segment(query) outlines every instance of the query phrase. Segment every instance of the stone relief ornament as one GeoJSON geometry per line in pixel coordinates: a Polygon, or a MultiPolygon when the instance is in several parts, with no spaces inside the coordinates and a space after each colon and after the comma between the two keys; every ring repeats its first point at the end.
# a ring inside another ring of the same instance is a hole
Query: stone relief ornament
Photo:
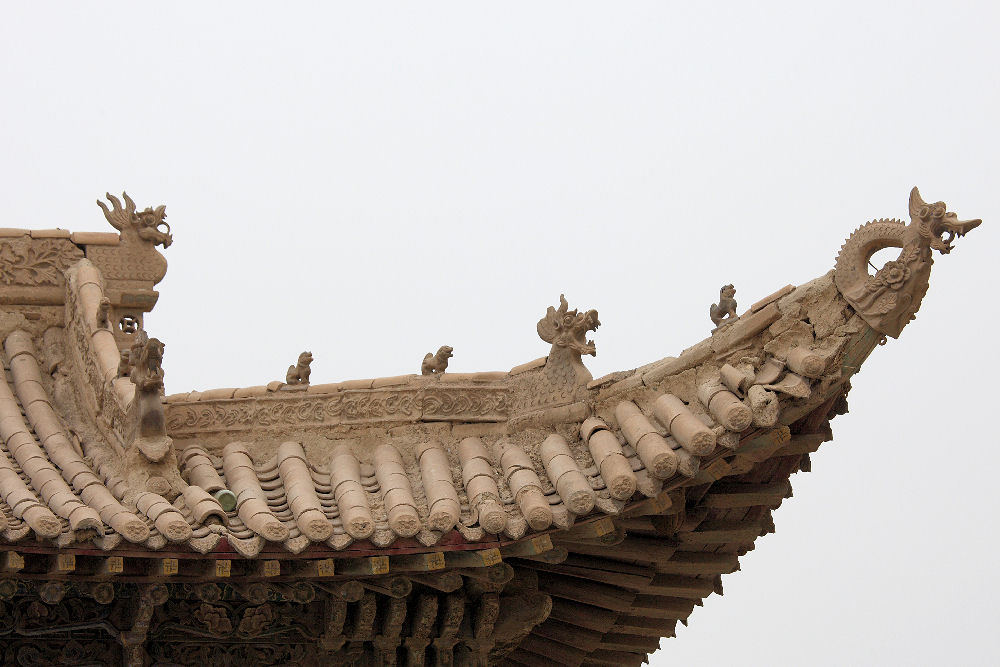
{"type": "Polygon", "coordinates": [[[446,371],[450,359],[453,355],[453,347],[445,345],[440,347],[436,354],[427,353],[423,359],[421,366],[421,374],[426,375],[439,374],[446,371]]]}
{"type": "Polygon", "coordinates": [[[322,399],[284,392],[272,398],[229,399],[224,401],[175,402],[167,406],[167,427],[171,433],[179,434],[200,432],[208,428],[220,431],[235,431],[269,428],[324,426],[375,421],[413,421],[423,418],[450,421],[489,421],[508,418],[509,409],[509,389],[500,387],[469,387],[446,390],[437,387],[399,390],[364,390],[341,392],[322,399]]]}
{"type": "Polygon", "coordinates": [[[720,293],[719,303],[710,306],[710,317],[714,324],[718,327],[727,322],[735,320],[737,317],[736,311],[737,307],[737,303],[734,297],[736,292],[735,287],[731,284],[721,286],[720,293]]]}
{"type": "Polygon", "coordinates": [[[137,442],[139,449],[147,459],[154,462],[162,460],[170,448],[171,441],[166,435],[165,424],[166,420],[162,400],[164,375],[162,367],[164,344],[155,338],[149,338],[144,330],[140,330],[136,340],[131,347],[128,359],[128,376],[136,387],[136,398],[139,410],[139,436],[137,442]]]}
{"type": "Polygon", "coordinates": [[[139,281],[157,283],[164,277],[167,267],[166,259],[154,248],[159,245],[166,249],[173,242],[169,226],[165,221],[165,206],[149,207],[140,212],[136,212],[136,205],[128,195],[123,192],[124,206],[118,198],[108,193],[107,197],[111,204],[110,208],[98,199],[98,203],[109,223],[120,232],[121,244],[106,246],[88,246],[86,255],[99,269],[106,280],[139,281]]]}
{"type": "Polygon", "coordinates": [[[96,317],[97,324],[100,328],[104,328],[108,327],[111,308],[111,300],[107,297],[101,297],[98,307],[96,317]]]}
{"type": "Polygon", "coordinates": [[[941,202],[930,204],[923,201],[915,186],[909,198],[910,225],[896,219],[878,219],[861,226],[848,238],[837,257],[834,282],[845,298],[874,330],[896,339],[905,325],[914,318],[929,284],[933,249],[945,255],[951,252],[953,241],[982,224],[980,219],[962,221],[941,202]],[[878,251],[890,247],[901,248],[898,259],[888,262],[872,276],[867,269],[871,258],[878,251]]]}
{"type": "Polygon", "coordinates": [[[289,367],[286,376],[286,384],[291,385],[308,385],[311,372],[310,364],[314,360],[310,351],[304,351],[299,356],[296,364],[289,367]]]}
{"type": "Polygon", "coordinates": [[[59,286],[64,284],[63,271],[84,256],[78,246],[65,239],[32,239],[26,235],[22,237],[0,239],[0,283],[7,285],[11,284],[34,286],[48,285],[59,286]]]}
{"type": "Polygon", "coordinates": [[[130,367],[129,376],[140,392],[153,392],[160,393],[163,388],[163,377],[162,362],[165,345],[156,338],[150,339],[144,331],[140,331],[138,338],[131,348],[129,360],[130,367]]]}
{"type": "Polygon", "coordinates": [[[537,334],[546,342],[552,344],[546,365],[546,374],[552,382],[559,384],[585,384],[594,378],[582,363],[582,354],[596,356],[596,347],[593,341],[586,339],[586,333],[597,329],[600,325],[597,310],[592,309],[582,313],[575,309],[570,311],[564,295],[560,295],[560,308],[548,307],[546,314],[537,324],[537,334]]]}
{"type": "Polygon", "coordinates": [[[136,205],[124,191],[122,195],[125,202],[124,209],[118,198],[106,192],[106,196],[113,206],[111,210],[101,201],[97,199],[97,204],[101,207],[109,223],[122,233],[123,239],[133,235],[152,245],[162,245],[165,250],[173,242],[169,224],[165,222],[166,214],[164,204],[154,208],[148,207],[141,212],[136,213],[136,205]]]}

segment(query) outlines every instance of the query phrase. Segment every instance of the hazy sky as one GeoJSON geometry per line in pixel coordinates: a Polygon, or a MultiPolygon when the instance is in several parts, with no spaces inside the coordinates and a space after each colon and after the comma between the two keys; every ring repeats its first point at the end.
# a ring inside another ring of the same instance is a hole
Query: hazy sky
{"type": "Polygon", "coordinates": [[[175,239],[159,303],[145,326],[164,342],[167,392],[262,384],[280,378],[302,349],[312,350],[314,383],[417,372],[423,354],[447,343],[455,348],[451,371],[503,370],[547,353],[534,324],[564,291],[572,307],[599,309],[598,356],[587,362],[595,376],[672,356],[710,333],[708,310],[723,283],[734,282],[741,308],[788,283],[802,283],[828,271],[845,236],[871,217],[906,217],[909,188],[984,223],[937,264],[918,320],[870,358],[850,394],[851,413],[834,421],[835,440],[813,456],[813,473],[793,476],[795,495],[775,513],[777,533],[760,539],[738,573],[724,577],[726,597],[712,596],[652,659],[652,665],[988,664],[997,662],[999,502],[994,480],[1000,461],[996,398],[998,179],[1000,175],[1000,22],[996,3],[402,3],[116,3],[4,3],[0,29],[0,175],[5,195],[1,226],[111,231],[93,200],[126,188],[140,206],[166,204],[175,239]]]}

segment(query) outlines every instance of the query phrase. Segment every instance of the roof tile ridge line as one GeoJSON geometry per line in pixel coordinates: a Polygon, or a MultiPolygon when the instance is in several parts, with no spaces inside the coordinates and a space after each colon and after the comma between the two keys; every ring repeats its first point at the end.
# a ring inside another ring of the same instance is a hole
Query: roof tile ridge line
{"type": "Polygon", "coordinates": [[[18,238],[27,236],[33,239],[54,238],[65,238],[77,245],[106,245],[117,246],[122,241],[118,232],[72,231],[57,227],[40,229],[28,228],[0,228],[0,238],[18,238]]]}
{"type": "Polygon", "coordinates": [[[80,442],[85,456],[94,462],[92,469],[96,468],[99,477],[105,486],[120,503],[128,491],[126,479],[115,473],[114,466],[118,456],[116,452],[112,451],[112,446],[102,442],[96,442],[88,436],[81,435],[80,442]],[[102,450],[95,453],[98,449],[102,450]]]}
{"type": "MultiPolygon", "coordinates": [[[[84,503],[73,491],[60,472],[37,443],[20,413],[16,400],[7,382],[1,382],[0,387],[0,421],[6,423],[4,437],[9,449],[47,506],[60,516],[69,520],[72,530],[92,529],[103,534],[103,524],[98,512],[84,503]],[[18,440],[17,444],[11,445],[11,440],[18,440]]],[[[13,373],[17,356],[23,356],[23,350],[12,354],[12,347],[16,350],[18,333],[30,339],[29,334],[17,330],[7,337],[5,347],[13,373]]],[[[38,390],[44,397],[44,392],[39,384],[38,390]]]]}
{"type": "Polygon", "coordinates": [[[56,412],[43,388],[36,350],[29,334],[18,330],[8,336],[5,343],[16,391],[26,415],[51,462],[60,470],[65,481],[77,491],[87,506],[95,510],[102,521],[133,543],[141,542],[148,538],[148,530],[143,522],[134,514],[125,508],[109,490],[71,443],[56,412]],[[37,384],[38,389],[33,389],[32,384],[37,384]]]}
{"type": "Polygon", "coordinates": [[[350,379],[335,382],[306,385],[305,391],[281,391],[287,384],[277,381],[262,385],[253,385],[245,387],[221,387],[172,393],[164,397],[167,403],[181,403],[224,400],[247,400],[263,396],[290,399],[336,394],[344,391],[415,390],[441,386],[448,389],[474,389],[503,388],[505,380],[512,376],[509,371],[481,371],[468,373],[445,373],[435,376],[423,376],[414,374],[374,378],[350,379]]]}
{"type": "MultiPolygon", "coordinates": [[[[112,382],[117,378],[120,359],[120,351],[108,324],[107,328],[99,325],[98,316],[101,300],[105,297],[103,276],[100,271],[91,261],[83,257],[66,272],[70,274],[67,283],[68,289],[74,292],[72,301],[75,305],[75,315],[83,326],[85,337],[89,340],[92,354],[105,384],[112,382]]],[[[123,410],[128,408],[128,402],[122,402],[123,397],[114,392],[123,410]]]]}
{"type": "Polygon", "coordinates": [[[98,308],[104,297],[102,273],[87,259],[83,258],[65,270],[66,308],[65,322],[66,340],[64,351],[66,358],[72,360],[74,374],[82,375],[85,384],[94,394],[99,410],[110,426],[94,425],[120,456],[125,454],[126,446],[121,431],[128,431],[127,416],[135,394],[135,387],[129,378],[118,378],[121,355],[110,329],[97,330],[98,308]],[[91,305],[89,315],[84,306],[84,300],[91,305]]]}

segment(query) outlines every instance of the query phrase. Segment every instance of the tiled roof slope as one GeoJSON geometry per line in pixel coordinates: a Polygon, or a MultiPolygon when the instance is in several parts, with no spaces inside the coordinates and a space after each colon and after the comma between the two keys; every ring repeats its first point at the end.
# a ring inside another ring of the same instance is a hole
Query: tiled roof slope
{"type": "MultiPolygon", "coordinates": [[[[148,488],[129,498],[131,511],[124,507],[126,480],[116,460],[128,445],[115,423],[127,423],[135,386],[118,373],[118,347],[109,323],[99,324],[95,314],[104,295],[100,271],[84,258],[69,270],[66,339],[59,354],[78,358],[83,372],[61,378],[89,377],[96,400],[103,403],[89,425],[80,402],[88,387],[63,392],[61,417],[56,399],[61,376],[43,378],[38,365],[45,362],[26,331],[16,328],[4,340],[8,380],[0,390],[9,486],[4,486],[9,539],[36,537],[67,545],[91,539],[108,549],[122,538],[156,550],[174,542],[205,553],[224,539],[239,553],[252,558],[270,541],[296,554],[315,542],[340,550],[361,539],[377,550],[404,538],[429,548],[454,528],[467,542],[519,539],[533,532],[570,528],[579,516],[619,514],[637,491],[641,497],[656,497],[667,480],[698,476],[700,458],[736,447],[740,432],[753,427],[754,412],[719,381],[718,360],[767,354],[747,345],[781,319],[784,330],[802,326],[811,313],[809,340],[836,294],[828,277],[797,291],[782,290],[769,302],[755,305],[739,322],[681,355],[578,391],[577,400],[538,409],[523,394],[539,388],[544,392],[544,363],[502,374],[391,378],[311,386],[304,391],[277,386],[262,390],[223,390],[168,397],[166,420],[178,451],[178,471],[186,484],[180,495],[148,488]],[[236,495],[236,509],[226,512],[213,494],[224,489],[236,495]],[[789,313],[807,302],[814,311],[782,315],[779,295],[789,313]],[[715,378],[699,382],[693,369],[715,378]]],[[[810,373],[818,377],[863,325],[836,313],[825,336],[834,339],[820,354],[823,367],[810,373]]],[[[809,406],[822,399],[801,394],[824,382],[782,370],[800,386],[767,392],[770,401],[809,406]]]]}
{"type": "MultiPolygon", "coordinates": [[[[120,248],[104,237],[0,232],[0,239],[27,260],[3,269],[24,285],[0,294],[3,380],[0,384],[0,533],[9,544],[38,552],[107,552],[295,557],[384,558],[362,576],[413,571],[410,554],[451,554],[434,566],[458,573],[475,605],[499,604],[508,610],[473,632],[462,645],[485,661],[519,665],[638,665],[708,595],[721,592],[721,575],[738,569],[738,558],[774,527],[770,514],[791,492],[788,476],[809,467],[808,455],[830,437],[829,419],[844,412],[851,378],[873,349],[906,325],[923,296],[930,267],[930,246],[947,253],[946,231],[963,234],[979,222],[960,223],[911,195],[913,225],[879,220],[857,230],[841,251],[835,270],[805,285],[779,289],[677,356],[593,381],[580,359],[595,350],[584,334],[597,326],[597,311],[569,311],[565,299],[538,323],[539,336],[553,345],[548,356],[501,373],[404,376],[325,384],[216,389],[162,397],[156,342],[142,330],[142,313],[151,309],[166,265],[151,246],[123,233],[120,248]],[[864,263],[878,243],[905,245],[899,260],[865,279],[864,263]],[[462,551],[498,547],[490,574],[470,572],[462,551]],[[518,593],[496,599],[508,581],[518,593]]],[[[391,618],[419,614],[424,594],[410,598],[407,586],[391,618]]],[[[458,637],[462,601],[441,622],[442,637],[458,637]]],[[[375,597],[355,598],[357,617],[374,623],[375,597]]],[[[455,585],[412,573],[414,583],[451,594],[455,585]]],[[[169,233],[144,232],[168,244],[169,233]]]]}

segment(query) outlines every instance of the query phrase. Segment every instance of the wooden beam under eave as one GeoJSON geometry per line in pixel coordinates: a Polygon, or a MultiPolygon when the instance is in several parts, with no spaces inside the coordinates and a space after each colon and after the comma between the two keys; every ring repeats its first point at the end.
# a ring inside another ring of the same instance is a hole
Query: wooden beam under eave
{"type": "Polygon", "coordinates": [[[628,615],[620,615],[610,631],[619,633],[640,635],[654,637],[674,637],[676,625],[678,619],[669,618],[665,619],[643,617],[628,615]]]}
{"type": "Polygon", "coordinates": [[[659,637],[653,638],[648,636],[616,633],[608,633],[601,638],[600,645],[600,649],[609,650],[614,650],[626,652],[633,652],[637,649],[645,653],[650,653],[656,651],[659,647],[659,637]]]}
{"type": "Polygon", "coordinates": [[[567,566],[592,570],[601,570],[632,575],[650,579],[656,570],[652,565],[641,565],[595,556],[573,554],[563,562],[567,566]]]}
{"type": "Polygon", "coordinates": [[[443,572],[430,572],[418,574],[411,573],[407,575],[411,580],[422,585],[444,593],[450,593],[456,591],[462,587],[463,583],[463,579],[457,572],[451,571],[445,571],[443,572]]]}
{"type": "Polygon", "coordinates": [[[715,592],[713,580],[680,575],[658,574],[652,580],[641,592],[683,598],[700,599],[708,596],[715,592]]]}
{"type": "Polygon", "coordinates": [[[647,657],[645,653],[636,653],[629,651],[621,651],[606,649],[598,649],[591,653],[581,665],[589,667],[641,667],[646,661],[647,657]]]}
{"type": "Polygon", "coordinates": [[[659,562],[655,565],[657,573],[683,575],[703,575],[726,574],[739,570],[739,562],[736,554],[726,553],[716,553],[696,551],[677,551],[670,560],[659,562]]]}
{"type": "Polygon", "coordinates": [[[695,531],[678,533],[676,538],[682,545],[697,545],[739,543],[752,543],[766,527],[766,522],[760,518],[749,522],[737,521],[705,521],[695,531]]]}
{"type": "Polygon", "coordinates": [[[619,544],[612,546],[576,543],[566,543],[565,546],[571,554],[576,553],[614,559],[645,562],[656,562],[669,559],[676,548],[676,544],[670,539],[631,535],[627,535],[619,544]]]}
{"type": "Polygon", "coordinates": [[[551,618],[536,626],[532,630],[532,634],[553,641],[584,650],[588,652],[595,649],[599,645],[601,638],[601,632],[594,632],[551,618]]]}
{"type": "Polygon", "coordinates": [[[816,452],[822,443],[832,440],[832,433],[828,428],[816,433],[793,434],[790,442],[774,452],[774,456],[784,456],[798,454],[803,454],[816,452]]]}
{"type": "Polygon", "coordinates": [[[634,597],[629,615],[647,618],[670,619],[685,620],[700,601],[666,596],[641,594],[634,597]]]}
{"type": "Polygon", "coordinates": [[[669,516],[659,515],[647,515],[639,517],[623,518],[616,519],[616,523],[623,528],[630,534],[637,532],[645,533],[651,536],[667,536],[676,531],[679,521],[678,522],[679,513],[675,513],[669,516]]]}
{"type": "Polygon", "coordinates": [[[537,570],[541,572],[551,573],[573,577],[588,581],[592,581],[637,591],[642,591],[652,583],[654,573],[650,571],[644,575],[629,574],[610,570],[598,570],[569,566],[563,564],[553,565],[538,563],[524,563],[523,567],[537,570]]]}
{"type": "Polygon", "coordinates": [[[500,548],[503,558],[513,557],[526,557],[537,556],[552,550],[554,546],[549,534],[544,534],[535,537],[508,545],[500,548]]]}
{"type": "Polygon", "coordinates": [[[412,590],[412,584],[411,580],[402,576],[393,576],[391,577],[380,577],[376,579],[364,579],[358,580],[359,584],[366,589],[393,598],[405,598],[412,590]]]}
{"type": "Polygon", "coordinates": [[[532,555],[526,555],[518,556],[521,560],[538,562],[552,564],[558,564],[564,562],[569,555],[569,551],[564,547],[555,547],[540,554],[532,555]]]}
{"type": "MultiPolygon", "coordinates": [[[[572,665],[579,665],[579,662],[557,662],[519,647],[512,654],[505,657],[505,662],[516,667],[552,667],[553,664],[572,665]]],[[[415,664],[421,667],[427,663],[421,662],[415,663],[411,660],[408,664],[415,664]]]]}
{"type": "Polygon", "coordinates": [[[0,572],[11,573],[15,573],[24,569],[25,565],[24,557],[16,551],[5,551],[0,554],[0,572]]]}
{"type": "Polygon", "coordinates": [[[728,509],[748,507],[759,505],[772,506],[780,505],[783,499],[791,495],[791,485],[788,479],[766,484],[719,483],[714,485],[702,499],[700,505],[707,508],[716,509],[728,509]]]}
{"type": "Polygon", "coordinates": [[[632,593],[615,586],[595,583],[573,577],[549,573],[539,576],[539,591],[555,597],[571,600],[619,612],[624,612],[630,610],[633,597],[632,593]]]}
{"type": "Polygon", "coordinates": [[[530,634],[523,639],[518,647],[519,652],[527,652],[547,659],[546,665],[557,664],[577,666],[588,656],[586,651],[557,642],[548,641],[530,634]]]}
{"type": "Polygon", "coordinates": [[[579,627],[598,632],[602,632],[612,625],[618,616],[617,612],[586,604],[559,598],[553,598],[549,619],[558,620],[579,627]]]}

